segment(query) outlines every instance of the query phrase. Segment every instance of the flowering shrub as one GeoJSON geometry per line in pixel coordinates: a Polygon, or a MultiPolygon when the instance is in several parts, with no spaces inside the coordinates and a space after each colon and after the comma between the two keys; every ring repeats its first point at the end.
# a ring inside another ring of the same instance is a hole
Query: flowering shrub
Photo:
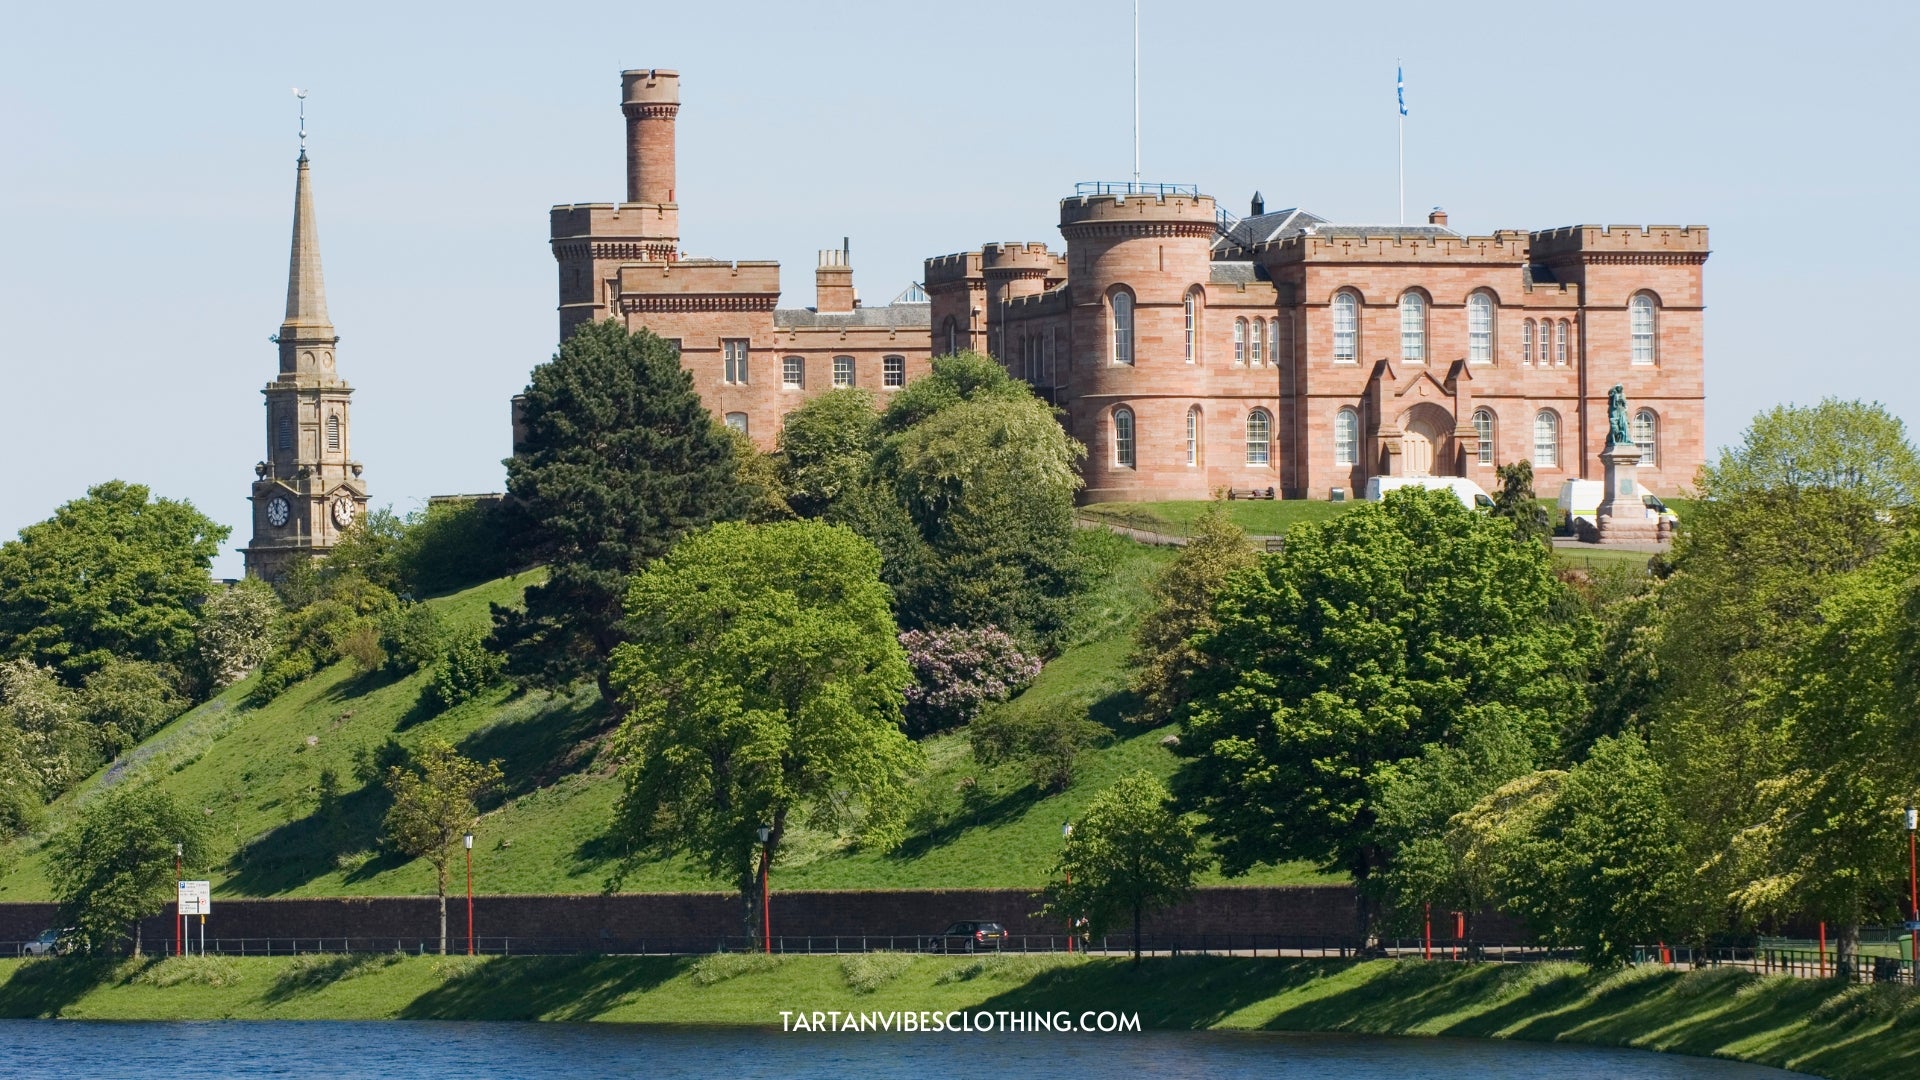
{"type": "Polygon", "coordinates": [[[987,627],[975,630],[952,628],[908,631],[899,636],[916,680],[906,688],[905,720],[907,733],[916,738],[969,723],[987,701],[1003,701],[1032,683],[1041,670],[1040,658],[1023,653],[1012,636],[997,628],[987,627]]]}

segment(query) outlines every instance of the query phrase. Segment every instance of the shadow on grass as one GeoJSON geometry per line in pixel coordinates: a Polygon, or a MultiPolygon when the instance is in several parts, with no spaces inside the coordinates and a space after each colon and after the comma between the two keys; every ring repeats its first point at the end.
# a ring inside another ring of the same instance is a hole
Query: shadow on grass
{"type": "Polygon", "coordinates": [[[980,1008],[1046,1011],[1085,1008],[1091,1002],[1117,1011],[1138,1012],[1144,1029],[1198,1029],[1212,1026],[1234,1013],[1273,996],[1295,990],[1345,970],[1353,962],[1235,959],[1204,957],[1160,957],[1137,964],[1118,958],[1103,958],[1046,968],[1024,983],[989,998],[980,1008]]]}
{"type": "Polygon", "coordinates": [[[498,760],[504,777],[494,794],[495,801],[516,797],[587,769],[593,762],[609,717],[597,694],[583,693],[568,697],[554,697],[524,718],[488,724],[469,734],[457,747],[464,756],[481,761],[498,760]]]}
{"type": "Polygon", "coordinates": [[[281,973],[263,996],[263,1001],[270,1004],[279,1004],[303,994],[315,992],[361,975],[376,972],[403,960],[401,953],[362,953],[358,954],[315,954],[297,957],[281,973]]]}
{"type": "Polygon", "coordinates": [[[14,1019],[59,1017],[64,1009],[115,978],[125,960],[115,957],[57,957],[22,962],[5,982],[0,984],[0,1017],[14,1019]]]}
{"type": "Polygon", "coordinates": [[[1000,794],[974,808],[957,811],[939,824],[909,837],[886,857],[893,861],[905,861],[923,857],[931,851],[956,841],[964,833],[975,828],[989,828],[1022,815],[1031,807],[1054,793],[1041,791],[1036,785],[1028,783],[1014,790],[1000,794]]]}
{"type": "Polygon", "coordinates": [[[442,984],[411,1001],[399,1014],[402,1019],[537,1020],[587,1021],[605,1013],[630,996],[656,987],[684,971],[693,961],[687,958],[638,957],[555,956],[551,957],[499,957],[476,961],[463,959],[445,962],[450,972],[442,984]]]}

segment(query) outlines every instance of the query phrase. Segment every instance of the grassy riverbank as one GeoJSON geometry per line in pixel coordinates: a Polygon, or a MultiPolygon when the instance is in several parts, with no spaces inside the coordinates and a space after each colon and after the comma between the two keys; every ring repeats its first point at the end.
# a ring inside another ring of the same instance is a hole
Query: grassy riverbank
{"type": "Polygon", "coordinates": [[[1204,958],[1153,959],[1137,967],[1122,960],[1057,957],[958,958],[873,954],[855,957],[556,958],[452,958],[388,956],[175,959],[136,961],[0,961],[0,1016],[105,1019],[436,1019],[608,1021],[778,1026],[781,1010],[1109,1010],[1138,1013],[1145,1029],[1222,1028],[1501,1038],[1624,1046],[1765,1063],[1841,1080],[1879,1080],[1920,1071],[1920,995],[1900,987],[1861,987],[1719,970],[1681,975],[1653,968],[1599,974],[1575,965],[1518,966],[1204,958]]]}

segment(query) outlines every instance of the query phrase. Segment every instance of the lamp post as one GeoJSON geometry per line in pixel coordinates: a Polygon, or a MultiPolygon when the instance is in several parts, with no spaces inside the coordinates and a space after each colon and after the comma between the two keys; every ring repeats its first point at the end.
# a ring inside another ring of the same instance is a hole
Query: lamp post
{"type": "Polygon", "coordinates": [[[1910,918],[1908,924],[1910,944],[1910,959],[1916,979],[1920,979],[1920,859],[1916,859],[1916,831],[1920,829],[1920,811],[1909,805],[1905,811],[1905,822],[1909,833],[1910,875],[1910,918]]]}
{"type": "Polygon", "coordinates": [[[760,873],[762,888],[763,948],[766,953],[771,954],[770,911],[770,885],[769,881],[770,865],[770,845],[771,827],[765,823],[757,827],[756,833],[762,848],[760,873]]]}
{"type": "Polygon", "coordinates": [[[472,857],[474,834],[469,830],[463,837],[466,856],[467,884],[467,955],[474,956],[474,922],[472,857]]]}
{"type": "Polygon", "coordinates": [[[175,845],[176,863],[176,891],[175,942],[175,955],[182,955],[183,951],[184,923],[184,916],[182,907],[179,901],[179,890],[182,874],[183,844],[177,841],[175,845]]]}
{"type": "MultiPolygon", "coordinates": [[[[1074,941],[1076,929],[1073,918],[1069,916],[1067,922],[1068,935],[1067,946],[1067,952],[1070,954],[1074,952],[1074,941]]],[[[1063,848],[1070,839],[1073,829],[1073,825],[1070,821],[1063,821],[1062,830],[1063,848]]],[[[1071,871],[1069,866],[1065,871],[1065,884],[1070,890],[1071,882],[1071,871]]]]}

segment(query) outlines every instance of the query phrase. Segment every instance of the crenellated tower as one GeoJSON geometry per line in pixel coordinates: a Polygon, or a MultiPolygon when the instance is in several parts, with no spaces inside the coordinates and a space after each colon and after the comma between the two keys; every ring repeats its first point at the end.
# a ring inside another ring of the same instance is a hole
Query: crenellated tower
{"type": "Polygon", "coordinates": [[[295,560],[323,556],[366,510],[367,496],[360,463],[351,458],[350,386],[336,374],[335,351],[338,341],[327,310],[308,158],[303,146],[297,162],[296,193],[285,317],[278,334],[279,374],[265,389],[267,457],[258,463],[251,496],[253,524],[252,540],[244,551],[247,573],[269,580],[280,578],[295,560]]]}

